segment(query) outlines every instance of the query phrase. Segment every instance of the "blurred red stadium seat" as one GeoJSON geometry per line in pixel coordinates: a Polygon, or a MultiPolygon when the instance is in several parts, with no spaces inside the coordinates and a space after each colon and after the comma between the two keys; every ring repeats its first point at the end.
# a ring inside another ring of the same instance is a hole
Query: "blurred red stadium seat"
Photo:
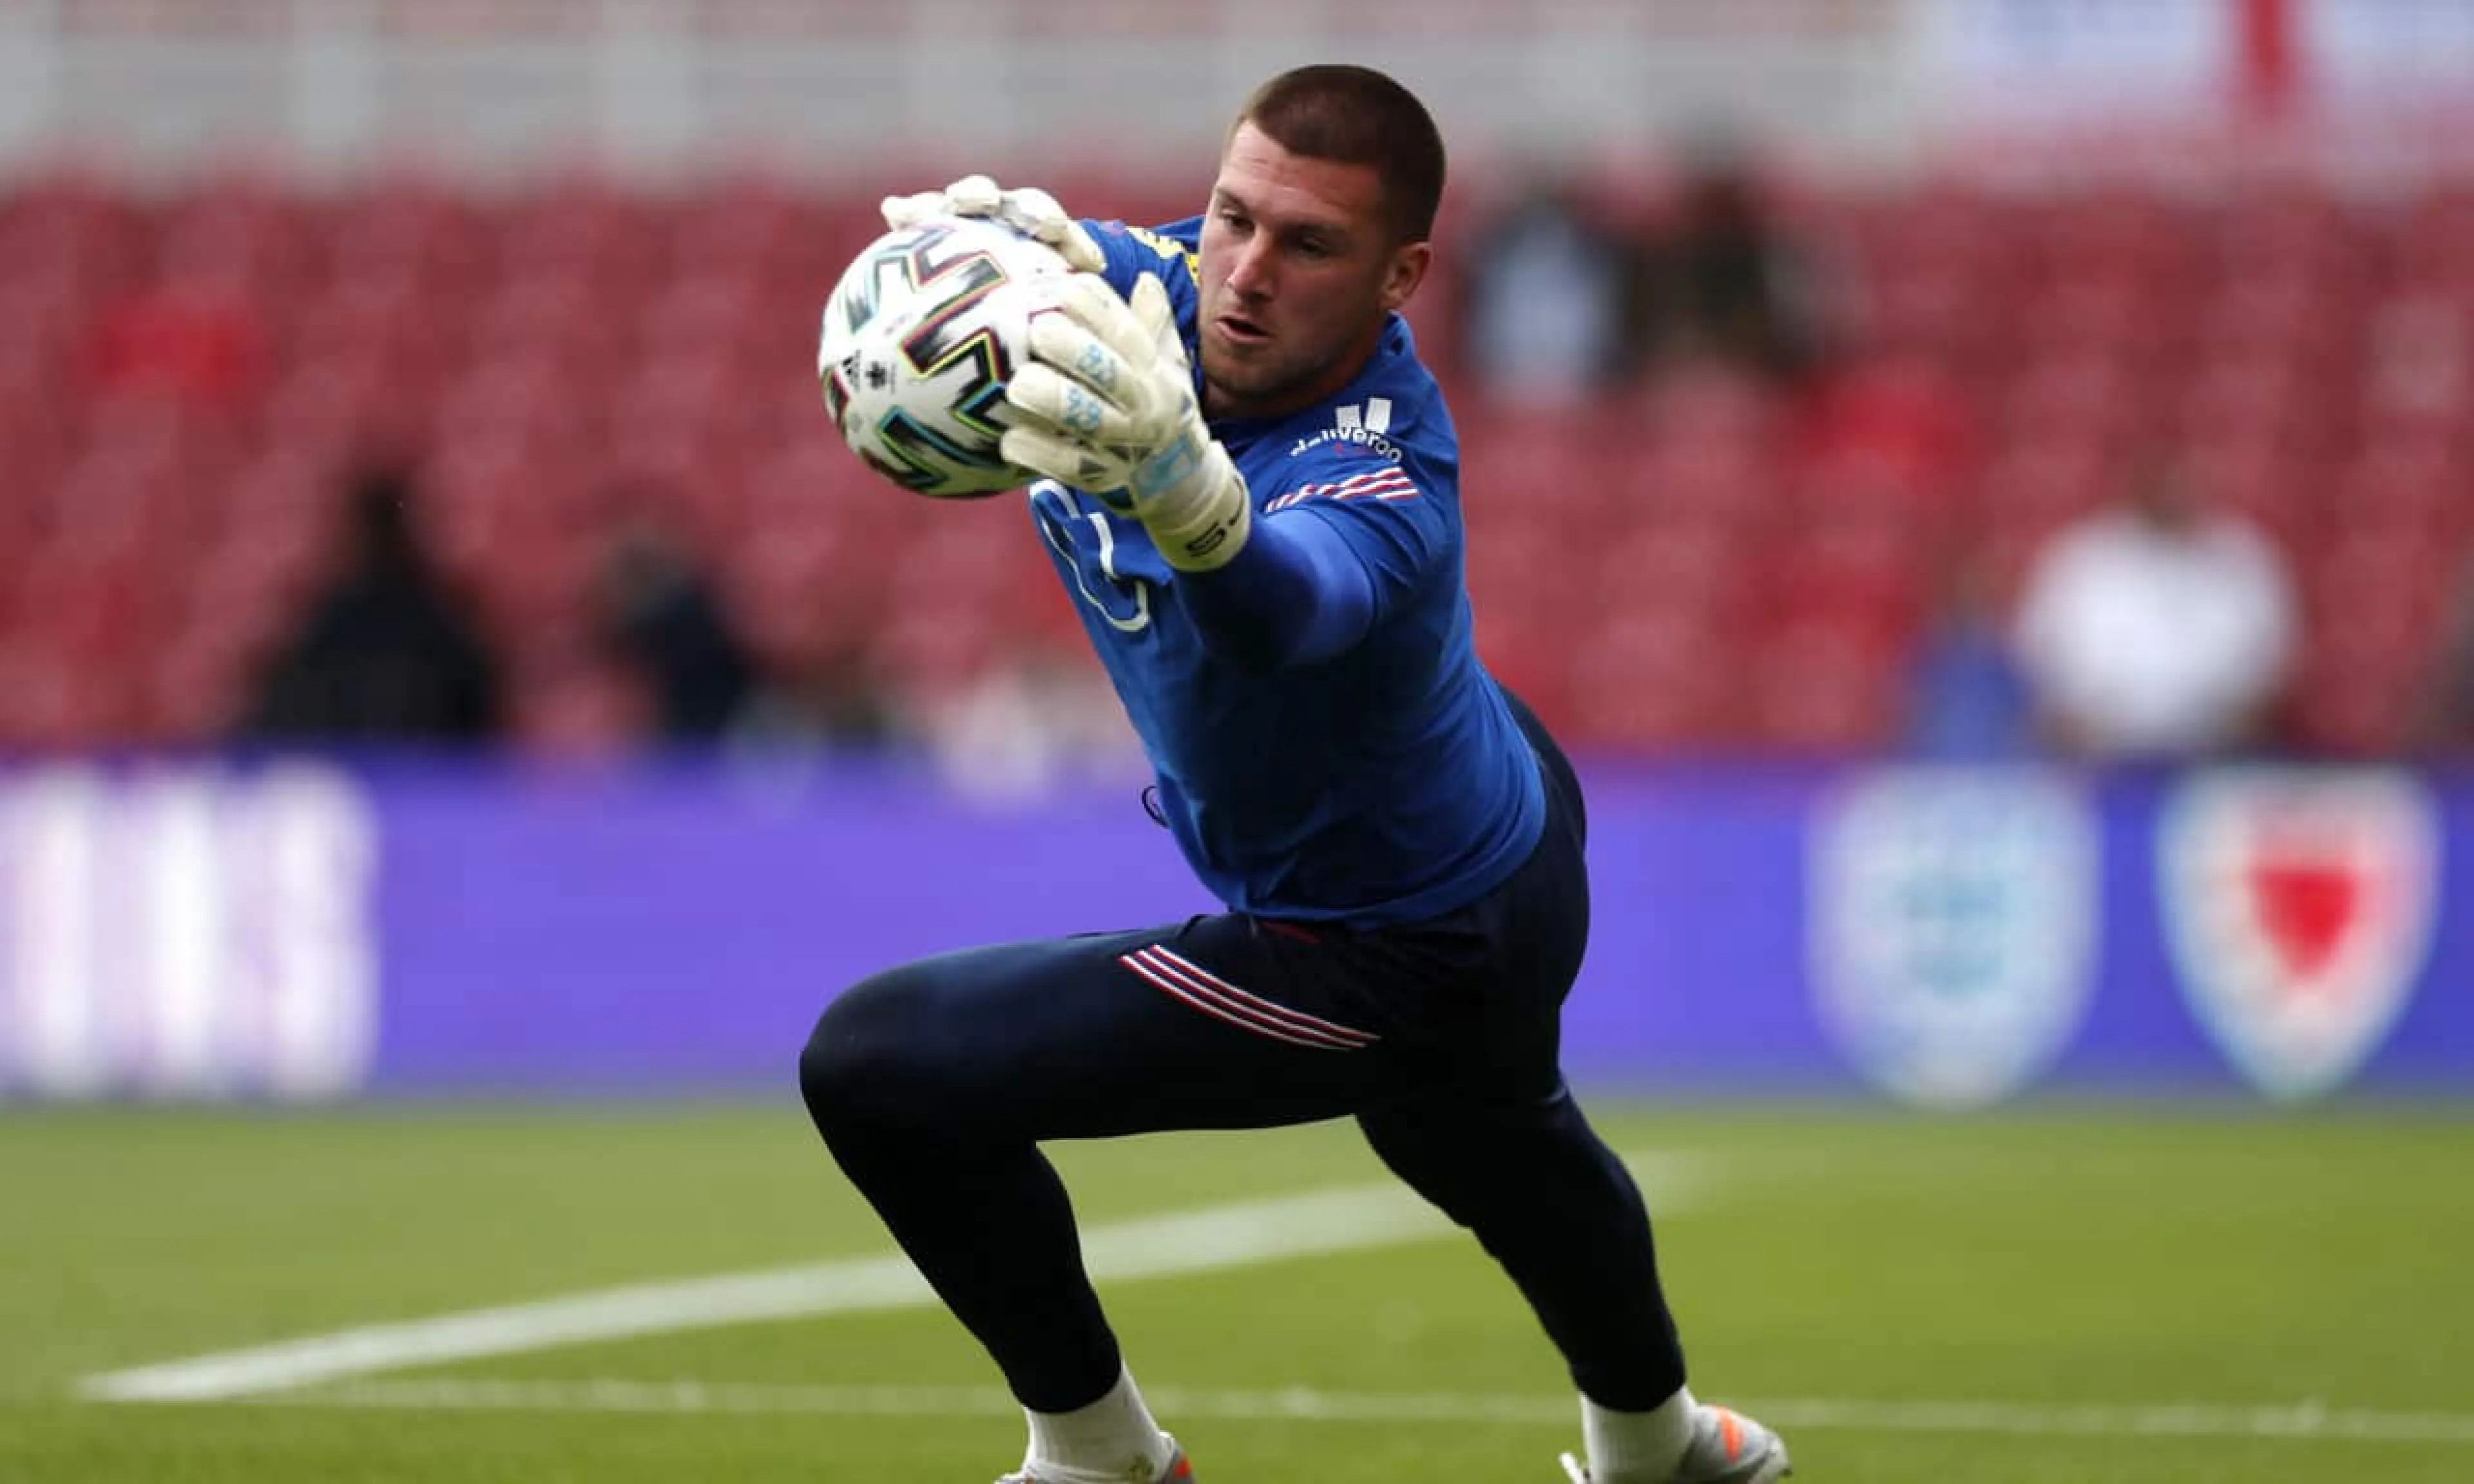
{"type": "Polygon", "coordinates": [[[1894,739],[1899,719],[1897,647],[1885,637],[1834,620],[1815,619],[1783,625],[1769,632],[1751,656],[1754,672],[1749,734],[1750,745],[1799,754],[1847,754],[1880,750],[1894,739]]]}
{"type": "Polygon", "coordinates": [[[639,679],[614,662],[578,658],[518,667],[513,676],[511,728],[516,745],[528,752],[567,758],[606,756],[632,747],[646,735],[654,708],[639,679]]]}
{"type": "MultiPolygon", "coordinates": [[[[421,461],[425,521],[520,653],[521,732],[539,746],[608,747],[643,719],[640,696],[576,654],[599,539],[633,509],[653,508],[713,560],[729,603],[771,658],[810,661],[868,642],[887,673],[955,678],[1019,639],[1072,628],[1020,511],[941,509],[888,486],[842,450],[819,408],[809,364],[817,304],[852,253],[882,230],[877,196],[937,179],[812,186],[751,173],[655,196],[573,178],[514,194],[396,175],[327,196],[278,181],[214,179],[165,200],[64,175],[0,191],[0,576],[7,625],[0,737],[195,736],[229,720],[250,658],[306,595],[354,457],[390,449],[421,461]],[[169,285],[211,286],[256,324],[263,360],[250,395],[202,419],[100,391],[115,323],[124,353],[169,285]],[[923,620],[892,595],[904,582],[975,596],[968,616],[923,620]],[[81,595],[84,582],[135,588],[141,601],[81,595]]],[[[2386,207],[2308,186],[2248,191],[2211,205],[2141,187],[2017,199],[1932,181],[1809,190],[1795,209],[1856,279],[1853,359],[1801,400],[1725,376],[1669,377],[1637,394],[1543,413],[1458,398],[1475,621],[1489,660],[1580,741],[1651,748],[1866,746],[1894,728],[1896,657],[1919,619],[1926,563],[1967,549],[2007,584],[2052,529],[2115,494],[2139,457],[2176,455],[2213,495],[2266,521],[2296,558],[2314,626],[2293,711],[2304,734],[2360,745],[2396,735],[2395,692],[2425,649],[2474,516],[2474,191],[2437,188],[2386,207]]],[[[1167,221],[1200,203],[1094,163],[1052,181],[1078,211],[1167,221]]],[[[1418,323],[1447,377],[1446,276],[1431,284],[1418,323]]]]}
{"type": "Polygon", "coordinates": [[[2107,347],[2084,347],[2076,351],[2029,360],[2010,378],[1999,406],[1988,411],[1995,443],[2068,440],[2118,450],[2135,442],[2151,424],[2156,409],[2144,394],[2147,391],[2138,371],[2107,347]]]}
{"type": "Polygon", "coordinates": [[[1735,740],[1740,679],[1727,633],[1705,615],[1684,609],[1662,610],[1643,603],[1576,633],[1568,657],[1563,700],[1576,744],[1657,752],[1675,752],[1722,747],[1735,740]]]}
{"type": "Polygon", "coordinates": [[[658,226],[666,230],[668,261],[681,275],[709,275],[751,281],[777,270],[797,249],[808,223],[807,204],[788,181],[750,173],[731,173],[707,179],[658,226]]]}

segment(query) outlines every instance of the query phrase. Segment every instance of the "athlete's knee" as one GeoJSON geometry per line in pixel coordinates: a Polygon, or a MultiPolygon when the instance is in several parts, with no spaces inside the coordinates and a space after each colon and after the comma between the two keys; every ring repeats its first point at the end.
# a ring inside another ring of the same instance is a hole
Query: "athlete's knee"
{"type": "Polygon", "coordinates": [[[1552,1183],[1594,1139],[1571,1099],[1559,1089],[1549,1096],[1432,1101],[1365,1113],[1358,1119],[1367,1140],[1386,1165],[1461,1227],[1493,1227],[1506,1205],[1530,1201],[1540,1184],[1552,1183]]]}
{"type": "Polygon", "coordinates": [[[934,1040],[910,969],[907,967],[873,975],[841,993],[822,1013],[803,1050],[799,1062],[800,1089],[813,1120],[828,1140],[915,1120],[926,1084],[924,1062],[934,1040]]]}
{"type": "Polygon", "coordinates": [[[1471,1160],[1446,1105],[1373,1110],[1358,1117],[1362,1133],[1384,1164],[1458,1226],[1474,1227],[1490,1174],[1482,1158],[1471,1160]]]}

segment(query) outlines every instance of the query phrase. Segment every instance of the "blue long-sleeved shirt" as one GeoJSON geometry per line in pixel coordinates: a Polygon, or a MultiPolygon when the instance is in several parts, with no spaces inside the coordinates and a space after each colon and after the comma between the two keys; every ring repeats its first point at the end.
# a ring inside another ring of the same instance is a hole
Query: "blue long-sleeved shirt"
{"type": "MultiPolygon", "coordinates": [[[[1339,393],[1293,415],[1211,423],[1249,486],[1256,514],[1248,546],[1215,573],[1178,573],[1165,563],[1139,523],[1093,494],[1045,480],[1031,489],[1031,506],[1054,561],[1153,766],[1165,821],[1200,879],[1233,911],[1369,925],[1441,914],[1472,900],[1516,871],[1540,835],[1545,808],[1535,757],[1474,650],[1463,570],[1457,438],[1438,387],[1418,359],[1409,326],[1395,317],[1370,362],[1339,393]]],[[[1168,287],[1191,352],[1195,331],[1197,219],[1152,230],[1087,222],[1120,293],[1150,273],[1168,287]]]]}

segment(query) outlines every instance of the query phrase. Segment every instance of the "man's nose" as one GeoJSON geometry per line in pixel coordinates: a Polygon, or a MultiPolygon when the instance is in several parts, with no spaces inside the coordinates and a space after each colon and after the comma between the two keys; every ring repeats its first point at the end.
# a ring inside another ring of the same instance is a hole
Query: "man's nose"
{"type": "Polygon", "coordinates": [[[1272,254],[1268,240],[1259,234],[1240,249],[1227,275],[1228,286],[1243,298],[1257,299],[1268,295],[1273,283],[1272,254]]]}

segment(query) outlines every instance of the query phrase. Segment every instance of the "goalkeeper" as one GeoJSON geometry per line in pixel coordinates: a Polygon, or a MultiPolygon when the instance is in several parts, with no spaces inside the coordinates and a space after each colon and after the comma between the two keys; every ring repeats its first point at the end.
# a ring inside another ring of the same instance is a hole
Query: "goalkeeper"
{"type": "MultiPolygon", "coordinates": [[[[885,204],[895,226],[936,213],[992,215],[1052,245],[1079,272],[1050,280],[1007,395],[1018,416],[1005,454],[1040,477],[1029,502],[1050,556],[1147,749],[1157,781],[1146,800],[1225,912],[1176,923],[953,953],[880,972],[834,999],[800,1064],[806,1105],[833,1155],[954,1313],[990,1352],[1028,1417],[1028,1455],[1009,1484],[1170,1484],[1194,1474],[1144,1403],[1081,1262],[1067,1195],[1039,1143],[1176,1129],[1265,1127],[1351,1116],[1390,1169],[1477,1237],[1525,1296],[1577,1384],[1586,1454],[1564,1468],[1587,1484],[1771,1484],[1788,1463],[1774,1434],[1690,1393],[1639,1190],[1586,1120],[1559,1072],[1559,1012],[1583,959],[1589,915],[1584,803],[1572,769],[1533,715],[1491,679],[1471,647],[1453,423],[1399,314],[1426,274],[1445,156],[1424,106],[1382,73],[1324,64],[1274,77],[1243,106],[1202,216],[1152,230],[1070,219],[1041,192],[1002,192],[982,177],[885,204]]],[[[1094,908],[1104,912],[1110,874],[1143,864],[1094,860],[1086,866],[1094,908]]]]}

